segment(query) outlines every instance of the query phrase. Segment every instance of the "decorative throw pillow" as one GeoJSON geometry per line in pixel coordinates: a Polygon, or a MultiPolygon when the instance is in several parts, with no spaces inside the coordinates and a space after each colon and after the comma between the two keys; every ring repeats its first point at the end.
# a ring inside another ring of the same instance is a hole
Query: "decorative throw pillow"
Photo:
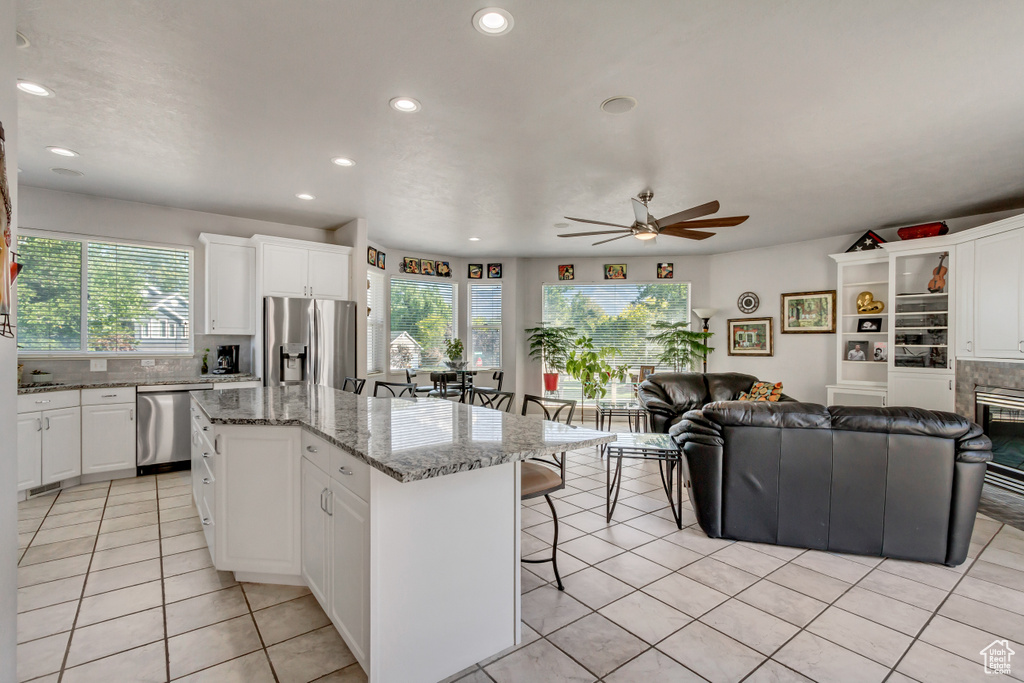
{"type": "Polygon", "coordinates": [[[783,386],[781,381],[777,383],[763,382],[755,382],[750,391],[750,392],[742,392],[739,396],[738,400],[745,401],[767,401],[776,402],[780,399],[783,386]]]}

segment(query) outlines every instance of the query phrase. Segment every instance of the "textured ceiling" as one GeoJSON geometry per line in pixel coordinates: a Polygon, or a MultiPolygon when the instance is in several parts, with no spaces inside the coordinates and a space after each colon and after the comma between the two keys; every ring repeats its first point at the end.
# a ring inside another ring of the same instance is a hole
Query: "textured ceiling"
{"type": "Polygon", "coordinates": [[[515,29],[505,37],[484,37],[469,24],[481,2],[202,0],[128,2],[124,0],[20,0],[17,26],[32,43],[20,52],[19,76],[54,88],[54,99],[19,95],[22,184],[315,227],[332,227],[358,216],[367,218],[371,237],[385,245],[457,255],[577,255],[711,253],[1024,206],[1024,4],[1016,0],[904,2],[513,0],[500,4],[515,16],[515,29]],[[630,196],[649,186],[656,193],[651,210],[657,217],[718,198],[724,215],[751,214],[750,220],[701,243],[666,237],[646,245],[630,238],[592,249],[588,239],[558,240],[563,214],[631,223],[630,196]],[[602,99],[627,94],[640,101],[633,113],[615,116],[599,111],[602,99]],[[394,113],[387,102],[397,94],[419,98],[424,108],[414,115],[394,113]],[[82,157],[62,160],[44,150],[49,144],[70,147],[82,157]],[[84,178],[61,177],[48,170],[56,165],[81,170],[84,178]],[[337,154],[353,157],[358,165],[345,170],[329,163],[337,154]],[[296,192],[314,193],[314,202],[297,200],[296,192]]]}

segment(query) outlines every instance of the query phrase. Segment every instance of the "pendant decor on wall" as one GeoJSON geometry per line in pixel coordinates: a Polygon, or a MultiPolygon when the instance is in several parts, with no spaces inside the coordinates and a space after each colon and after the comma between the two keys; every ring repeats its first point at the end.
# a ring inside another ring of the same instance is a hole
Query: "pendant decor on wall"
{"type": "Polygon", "coordinates": [[[755,312],[759,306],[759,298],[755,293],[747,291],[741,294],[737,301],[737,306],[740,311],[745,314],[750,314],[755,312]]]}
{"type": "Polygon", "coordinates": [[[0,122],[0,198],[3,204],[3,210],[0,214],[0,233],[3,237],[0,241],[0,336],[14,338],[13,326],[10,321],[12,289],[11,285],[19,267],[12,262],[12,241],[11,224],[13,207],[8,185],[6,171],[5,136],[3,126],[0,122]]]}

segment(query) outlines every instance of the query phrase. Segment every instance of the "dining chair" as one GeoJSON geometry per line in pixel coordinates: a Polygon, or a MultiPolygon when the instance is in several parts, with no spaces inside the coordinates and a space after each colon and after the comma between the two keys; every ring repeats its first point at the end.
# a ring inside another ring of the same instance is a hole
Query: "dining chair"
{"type": "Polygon", "coordinates": [[[355,394],[361,394],[365,384],[366,380],[352,377],[345,377],[343,382],[342,391],[348,391],[355,394]]]}
{"type": "Polygon", "coordinates": [[[514,392],[506,392],[477,387],[472,387],[468,392],[468,402],[472,405],[476,405],[506,412],[513,412],[515,403],[515,396],[514,392]]]}
{"type": "Polygon", "coordinates": [[[392,397],[396,398],[403,397],[415,397],[416,393],[416,385],[408,383],[376,381],[374,387],[374,397],[382,397],[382,389],[385,397],[392,397]]]}
{"type": "Polygon", "coordinates": [[[430,378],[435,387],[426,394],[433,398],[443,398],[460,397],[464,394],[462,384],[458,384],[458,373],[452,372],[430,372],[430,378]]]}
{"type": "Polygon", "coordinates": [[[495,383],[495,386],[491,387],[480,387],[478,388],[492,390],[501,391],[502,386],[504,377],[504,372],[500,369],[492,372],[492,379],[495,383]]]}
{"type": "Polygon", "coordinates": [[[407,383],[416,385],[416,393],[426,394],[434,388],[432,385],[420,385],[416,384],[415,379],[417,376],[417,371],[409,369],[405,369],[406,381],[407,383]]]}
{"type": "MultiPolygon", "coordinates": [[[[551,497],[552,493],[565,488],[566,468],[566,452],[555,455],[530,458],[521,462],[521,500],[528,500],[542,496],[546,499],[552,515],[554,530],[551,557],[538,559],[521,559],[527,563],[552,563],[558,590],[565,590],[557,567],[558,517],[551,497]]],[[[523,399],[521,415],[536,414],[535,409],[539,409],[545,420],[558,422],[564,420],[565,424],[571,426],[571,421],[575,408],[576,400],[552,399],[526,394],[523,399]]]]}

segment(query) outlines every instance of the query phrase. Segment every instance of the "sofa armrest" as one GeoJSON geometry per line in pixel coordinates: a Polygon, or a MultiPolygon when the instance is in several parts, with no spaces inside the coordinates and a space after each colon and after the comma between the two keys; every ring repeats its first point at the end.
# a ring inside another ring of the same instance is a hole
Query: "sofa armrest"
{"type": "Polygon", "coordinates": [[[644,408],[649,412],[660,414],[669,417],[675,417],[679,412],[669,403],[662,399],[652,395],[646,395],[640,394],[639,398],[644,408]]]}
{"type": "Polygon", "coordinates": [[[720,426],[704,416],[702,410],[691,410],[684,414],[681,420],[670,429],[670,434],[683,453],[684,472],[689,486],[688,494],[695,514],[701,527],[709,537],[720,538],[722,534],[722,491],[724,440],[720,426]]]}
{"type": "Polygon", "coordinates": [[[968,463],[986,463],[993,460],[991,440],[983,432],[980,426],[972,422],[967,432],[957,440],[956,461],[968,463]]]}

